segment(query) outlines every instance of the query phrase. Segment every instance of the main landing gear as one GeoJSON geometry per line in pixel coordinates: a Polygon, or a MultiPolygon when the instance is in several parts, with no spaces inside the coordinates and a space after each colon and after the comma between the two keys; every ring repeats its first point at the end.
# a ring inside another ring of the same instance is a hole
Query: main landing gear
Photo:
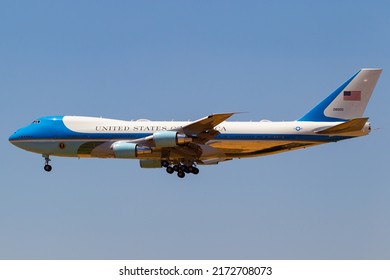
{"type": "Polygon", "coordinates": [[[52,170],[52,166],[50,165],[49,164],[50,160],[51,161],[49,157],[49,155],[41,155],[44,157],[45,161],[44,170],[48,172],[50,172],[52,170]]]}
{"type": "Polygon", "coordinates": [[[175,172],[177,172],[177,176],[180,178],[184,178],[186,173],[188,174],[190,173],[195,174],[195,175],[199,173],[199,170],[196,166],[195,168],[195,164],[192,162],[189,164],[184,164],[182,163],[171,165],[172,164],[168,161],[164,160],[163,162],[162,160],[162,166],[166,168],[166,172],[170,174],[172,174],[175,172]]]}

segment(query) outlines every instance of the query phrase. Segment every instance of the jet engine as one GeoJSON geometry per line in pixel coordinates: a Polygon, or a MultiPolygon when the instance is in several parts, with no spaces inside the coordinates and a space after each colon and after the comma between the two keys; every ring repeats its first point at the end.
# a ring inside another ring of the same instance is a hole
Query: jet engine
{"type": "Polygon", "coordinates": [[[118,143],[114,143],[112,147],[116,158],[125,158],[134,159],[138,157],[140,155],[149,154],[153,153],[150,147],[143,146],[139,146],[138,144],[123,142],[116,142],[118,143]]]}
{"type": "Polygon", "coordinates": [[[179,145],[181,145],[192,142],[192,138],[191,138],[184,134],[181,134],[175,131],[160,131],[162,132],[157,132],[153,134],[153,139],[155,143],[156,147],[173,147],[179,145]]]}

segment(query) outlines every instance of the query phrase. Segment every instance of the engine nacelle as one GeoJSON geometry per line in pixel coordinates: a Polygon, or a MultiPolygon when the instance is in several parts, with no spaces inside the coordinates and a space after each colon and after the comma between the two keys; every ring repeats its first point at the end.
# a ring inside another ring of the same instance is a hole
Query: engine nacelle
{"type": "Polygon", "coordinates": [[[162,163],[161,160],[153,160],[143,159],[141,160],[140,161],[140,167],[143,168],[160,168],[162,167],[162,163]]]}
{"type": "Polygon", "coordinates": [[[119,143],[114,143],[112,147],[116,158],[125,158],[134,159],[141,155],[153,153],[150,147],[140,146],[138,144],[122,142],[117,142],[119,143]]]}
{"type": "Polygon", "coordinates": [[[192,138],[189,137],[183,134],[179,134],[178,132],[174,131],[160,131],[162,132],[157,132],[153,134],[153,139],[155,143],[156,147],[173,147],[179,145],[181,145],[192,142],[192,138]]]}

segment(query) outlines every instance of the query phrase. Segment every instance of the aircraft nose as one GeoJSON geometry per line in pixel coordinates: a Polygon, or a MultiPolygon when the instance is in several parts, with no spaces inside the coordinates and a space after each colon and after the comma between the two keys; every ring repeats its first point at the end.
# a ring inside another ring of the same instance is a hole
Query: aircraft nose
{"type": "Polygon", "coordinates": [[[11,135],[9,137],[9,142],[10,142],[14,145],[19,147],[20,140],[25,140],[32,137],[28,135],[30,134],[26,130],[26,128],[22,128],[20,129],[19,129],[11,135]]]}
{"type": "Polygon", "coordinates": [[[17,131],[13,133],[9,138],[9,142],[13,143],[11,142],[14,141],[18,139],[17,132],[17,131]]]}
{"type": "Polygon", "coordinates": [[[10,140],[8,141],[14,145],[16,145],[16,141],[20,139],[21,137],[19,130],[15,132],[11,135],[10,135],[8,140],[10,140]]]}
{"type": "Polygon", "coordinates": [[[29,146],[30,144],[28,140],[32,138],[28,132],[28,129],[26,132],[26,128],[21,128],[9,136],[9,142],[15,146],[22,149],[29,150],[29,146]]]}

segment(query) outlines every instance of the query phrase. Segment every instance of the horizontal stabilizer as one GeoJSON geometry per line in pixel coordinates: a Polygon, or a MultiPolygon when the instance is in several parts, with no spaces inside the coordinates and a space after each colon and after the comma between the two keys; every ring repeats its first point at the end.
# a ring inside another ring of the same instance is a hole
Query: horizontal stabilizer
{"type": "Polygon", "coordinates": [[[318,134],[332,134],[332,135],[358,131],[362,130],[364,126],[367,122],[369,118],[357,118],[352,120],[351,120],[335,126],[318,131],[315,132],[318,134]]]}

